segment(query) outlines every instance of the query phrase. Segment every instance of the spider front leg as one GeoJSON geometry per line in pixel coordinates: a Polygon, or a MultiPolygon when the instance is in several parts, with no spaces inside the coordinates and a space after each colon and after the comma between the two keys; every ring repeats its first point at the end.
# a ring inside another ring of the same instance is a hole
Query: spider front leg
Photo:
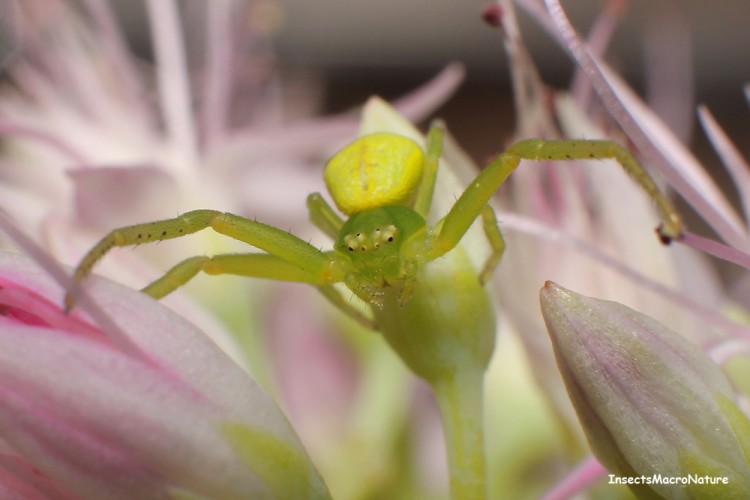
{"type": "MultiPolygon", "coordinates": [[[[479,280],[482,285],[490,281],[494,272],[501,260],[505,249],[505,242],[498,225],[497,217],[493,208],[489,205],[485,205],[481,212],[483,231],[490,246],[490,253],[485,262],[479,275],[479,280]]],[[[437,243],[442,227],[448,217],[446,217],[435,226],[430,242],[421,252],[424,257],[416,260],[428,262],[448,251],[436,253],[437,243]]]]}
{"type": "Polygon", "coordinates": [[[313,224],[333,240],[337,238],[340,230],[344,223],[343,220],[323,197],[320,193],[312,193],[307,198],[307,203],[309,218],[313,224]]]}
{"type": "Polygon", "coordinates": [[[496,214],[490,205],[485,205],[482,211],[482,215],[483,229],[490,245],[491,251],[480,275],[480,283],[485,284],[491,279],[495,269],[500,262],[505,248],[505,242],[501,232],[499,229],[496,214]]]}
{"type": "Polygon", "coordinates": [[[186,259],[179,263],[168,271],[163,276],[142,289],[143,292],[157,299],[162,298],[188,282],[200,272],[210,275],[216,275],[227,274],[265,279],[322,285],[327,284],[325,275],[315,275],[304,270],[296,265],[269,254],[255,253],[246,254],[223,254],[212,256],[197,256],[186,259]]]}
{"type": "MultiPolygon", "coordinates": [[[[253,255],[249,257],[224,256],[206,260],[200,257],[186,260],[168,272],[166,276],[146,288],[147,292],[162,296],[185,283],[201,270],[218,274],[225,272],[236,274],[255,275],[263,272],[265,263],[273,276],[258,276],[280,279],[294,277],[293,281],[311,282],[323,284],[341,281],[344,273],[339,261],[313,247],[296,236],[272,226],[231,214],[210,210],[195,210],[176,218],[131,226],[114,230],[106,236],[86,254],[75,270],[74,281],[77,286],[89,275],[94,265],[113,247],[129,246],[179,237],[208,228],[268,252],[270,257],[253,255]]],[[[70,311],[75,303],[75,289],[65,293],[65,310],[70,311]]]]}
{"type": "Polygon", "coordinates": [[[491,197],[507,178],[519,165],[522,160],[582,160],[615,159],[630,176],[654,202],[662,218],[659,234],[666,243],[682,235],[682,224],[680,216],[666,196],[658,188],[653,180],[636,159],[623,147],[612,141],[586,140],[569,140],[547,141],[534,139],[521,141],[513,145],[489,164],[464,191],[445,218],[439,233],[434,239],[429,259],[433,259],[445,254],[456,246],[476,218],[481,215],[491,197]]]}

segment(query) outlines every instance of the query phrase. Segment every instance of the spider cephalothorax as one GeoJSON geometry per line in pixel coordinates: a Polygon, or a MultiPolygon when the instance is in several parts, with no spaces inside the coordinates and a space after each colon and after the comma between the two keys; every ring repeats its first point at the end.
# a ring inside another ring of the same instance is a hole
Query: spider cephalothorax
{"type": "MultiPolygon", "coordinates": [[[[427,228],[424,218],[411,208],[400,206],[388,206],[371,209],[351,216],[342,226],[334,246],[335,251],[344,259],[349,259],[351,263],[344,281],[358,296],[378,307],[382,306],[382,289],[386,287],[403,287],[405,282],[413,277],[417,255],[411,248],[424,246],[427,228]]],[[[402,293],[408,294],[408,290],[402,293]]]]}
{"type": "Polygon", "coordinates": [[[354,215],[347,220],[341,228],[334,248],[338,251],[349,256],[352,260],[366,264],[391,255],[398,255],[406,238],[413,238],[415,234],[426,227],[425,220],[411,208],[398,206],[389,206],[374,209],[354,215]]]}

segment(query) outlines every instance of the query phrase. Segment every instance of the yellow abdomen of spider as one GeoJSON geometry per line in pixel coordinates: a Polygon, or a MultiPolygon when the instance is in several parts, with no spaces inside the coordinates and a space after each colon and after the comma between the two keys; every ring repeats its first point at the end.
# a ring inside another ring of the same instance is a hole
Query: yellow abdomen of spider
{"type": "Polygon", "coordinates": [[[338,152],[325,166],[324,179],[327,187],[336,205],[343,214],[350,215],[379,207],[396,205],[410,206],[421,182],[424,165],[424,154],[421,147],[415,142],[405,137],[387,133],[376,133],[359,138],[338,152]]]}

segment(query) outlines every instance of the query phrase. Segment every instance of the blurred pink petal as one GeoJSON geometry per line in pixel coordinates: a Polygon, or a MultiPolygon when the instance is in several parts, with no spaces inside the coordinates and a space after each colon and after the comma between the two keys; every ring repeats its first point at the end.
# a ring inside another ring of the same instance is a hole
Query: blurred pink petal
{"type": "MultiPolygon", "coordinates": [[[[68,171],[69,176],[73,184],[76,215],[82,223],[99,230],[104,234],[113,228],[131,224],[135,221],[148,220],[155,211],[165,210],[164,204],[179,198],[175,179],[159,168],[148,166],[131,166],[84,168],[68,171]]],[[[173,206],[173,210],[176,215],[178,207],[173,206]]]]}
{"type": "Polygon", "coordinates": [[[278,291],[279,297],[271,302],[267,318],[271,335],[267,340],[276,370],[280,397],[288,417],[313,454],[325,455],[327,447],[341,437],[357,395],[356,391],[360,382],[352,354],[343,342],[325,330],[325,325],[307,295],[307,291],[296,285],[284,284],[278,291]]]}
{"type": "MultiPolygon", "coordinates": [[[[103,280],[93,280],[88,292],[149,359],[137,358],[123,351],[82,314],[64,315],[57,306],[61,292],[46,275],[22,256],[2,253],[0,261],[0,434],[19,455],[78,495],[97,498],[156,498],[164,496],[172,487],[215,498],[252,498],[268,496],[268,485],[237,456],[218,428],[225,421],[266,433],[287,444],[302,457],[307,457],[289,423],[256,383],[196,329],[148,297],[103,280]]],[[[322,482],[308,461],[310,491],[323,491],[322,482]]]]}
{"type": "Polygon", "coordinates": [[[732,142],[706,106],[702,105],[698,107],[698,116],[702,126],[706,134],[710,140],[714,148],[721,158],[727,170],[731,177],[740,197],[740,201],[745,217],[745,222],[750,221],[750,165],[742,156],[738,149],[732,142]]]}
{"type": "Polygon", "coordinates": [[[675,190],[679,192],[718,233],[728,242],[737,245],[746,245],[747,232],[731,205],[690,152],[639,98],[606,65],[590,52],[572,25],[558,0],[545,0],[550,18],[556,28],[559,39],[591,81],[603,104],[651,165],[659,171],[675,190]]]}
{"type": "Polygon", "coordinates": [[[11,500],[75,500],[77,497],[71,495],[63,489],[50,478],[18,456],[2,453],[0,457],[0,498],[11,500]]]}
{"type": "Polygon", "coordinates": [[[542,500],[566,500],[577,494],[583,493],[586,489],[602,479],[606,475],[607,471],[593,456],[589,456],[567,475],[565,479],[556,485],[542,497],[542,500]]]}

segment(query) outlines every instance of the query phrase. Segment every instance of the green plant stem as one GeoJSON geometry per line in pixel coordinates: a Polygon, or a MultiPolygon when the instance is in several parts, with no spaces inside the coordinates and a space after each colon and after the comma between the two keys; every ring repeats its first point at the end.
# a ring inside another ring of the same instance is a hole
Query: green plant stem
{"type": "Polygon", "coordinates": [[[483,500],[487,497],[486,480],[486,467],[484,443],[483,396],[484,371],[480,370],[460,370],[455,373],[444,377],[432,384],[442,417],[447,450],[450,476],[450,489],[453,500],[483,500]]]}

